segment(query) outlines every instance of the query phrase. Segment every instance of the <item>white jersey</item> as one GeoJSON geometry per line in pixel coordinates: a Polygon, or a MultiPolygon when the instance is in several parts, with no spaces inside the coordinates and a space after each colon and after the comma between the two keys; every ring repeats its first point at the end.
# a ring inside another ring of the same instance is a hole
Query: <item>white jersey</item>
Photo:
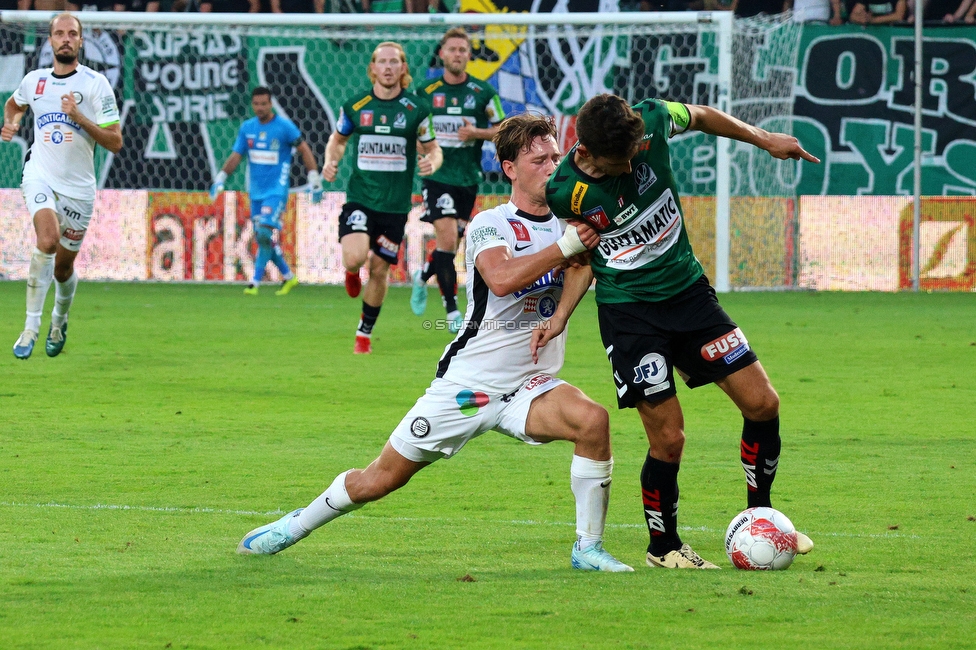
{"type": "Polygon", "coordinates": [[[565,332],[540,349],[538,365],[533,363],[529,347],[533,327],[552,316],[561,297],[563,285],[563,271],[551,271],[528,287],[508,295],[497,296],[491,292],[475,266],[475,261],[480,253],[491,248],[505,246],[517,257],[533,254],[556,242],[562,235],[563,225],[554,215],[539,217],[520,212],[512,202],[480,213],[470,223],[466,237],[467,305],[464,328],[447,348],[439,363],[436,376],[468,388],[494,393],[503,393],[514,390],[530,378],[540,374],[556,375],[563,364],[565,348],[565,332]]]}
{"type": "Polygon", "coordinates": [[[12,97],[19,106],[29,106],[33,112],[34,126],[34,139],[24,169],[24,181],[38,181],[46,183],[53,191],[78,199],[91,200],[95,199],[96,183],[94,168],[95,141],[77,124],[61,111],[61,96],[71,92],[82,115],[99,126],[104,127],[121,121],[111,85],[103,75],[83,65],[79,65],[73,73],[63,76],[55,75],[52,68],[36,70],[27,74],[12,97]]]}

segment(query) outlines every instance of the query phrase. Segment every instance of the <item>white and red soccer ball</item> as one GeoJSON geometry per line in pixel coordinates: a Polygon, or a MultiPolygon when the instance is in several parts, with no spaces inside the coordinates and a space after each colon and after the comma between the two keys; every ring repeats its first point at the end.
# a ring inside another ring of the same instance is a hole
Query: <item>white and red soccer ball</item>
{"type": "Polygon", "coordinates": [[[728,527],[725,538],[725,546],[727,554],[734,567],[745,570],[783,570],[789,568],[797,552],[797,537],[795,528],[789,518],[777,510],[767,507],[748,508],[734,517],[728,527]]]}

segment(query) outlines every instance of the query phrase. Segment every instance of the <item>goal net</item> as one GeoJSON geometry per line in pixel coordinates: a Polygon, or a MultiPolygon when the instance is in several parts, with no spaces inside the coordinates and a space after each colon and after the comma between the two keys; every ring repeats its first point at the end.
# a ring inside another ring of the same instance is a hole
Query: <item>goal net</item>
{"type": "MultiPolygon", "coordinates": [[[[117,92],[126,146],[114,157],[99,148],[96,163],[100,195],[86,248],[99,249],[95,239],[124,235],[128,244],[119,250],[149,251],[145,259],[120,260],[117,274],[101,259],[98,272],[111,279],[240,280],[249,276],[254,256],[244,169],[230,177],[225,195],[214,204],[204,194],[230,150],[241,122],[250,117],[250,89],[261,84],[272,91],[276,110],[296,123],[320,162],[343,102],[369,86],[365,71],[376,44],[389,39],[403,44],[416,85],[441,72],[436,54],[438,41],[448,27],[460,23],[473,35],[474,54],[468,73],[497,87],[507,114],[534,111],[555,116],[564,151],[575,141],[575,112],[593,95],[611,91],[635,102],[647,97],[713,105],[771,129],[789,130],[797,38],[788,22],[735,24],[729,14],[678,14],[618,13],[615,0],[601,0],[601,13],[454,14],[445,16],[340,14],[295,17],[267,15],[140,14],[134,24],[132,14],[82,13],[86,33],[82,62],[106,75],[117,92]],[[99,216],[125,205],[133,214],[99,216]],[[112,229],[101,233],[99,220],[112,229]]],[[[735,286],[771,286],[785,283],[787,237],[782,234],[777,251],[754,251],[771,240],[769,219],[784,217],[791,200],[792,170],[747,147],[720,147],[715,137],[694,133],[672,139],[672,162],[684,201],[694,246],[710,274],[735,286]],[[716,268],[716,248],[733,251],[729,259],[716,268]]],[[[305,282],[341,283],[337,218],[352,159],[348,155],[323,203],[312,206],[301,191],[306,182],[304,167],[296,160],[291,173],[294,192],[285,221],[283,248],[305,282]]],[[[33,12],[1,12],[0,17],[0,93],[5,100],[28,70],[51,65],[53,55],[47,40],[47,16],[33,12]]],[[[0,146],[0,193],[15,192],[32,135],[28,117],[14,143],[0,146]]],[[[411,215],[401,263],[390,279],[404,282],[431,246],[432,228],[418,221],[419,207],[411,215]]],[[[17,278],[26,272],[25,223],[0,232],[0,273],[17,278]]],[[[489,142],[484,148],[480,208],[506,201],[508,191],[489,142]]],[[[461,12],[478,10],[476,0],[461,0],[461,12]]],[[[5,196],[4,205],[15,206],[18,200],[5,196]]]]}

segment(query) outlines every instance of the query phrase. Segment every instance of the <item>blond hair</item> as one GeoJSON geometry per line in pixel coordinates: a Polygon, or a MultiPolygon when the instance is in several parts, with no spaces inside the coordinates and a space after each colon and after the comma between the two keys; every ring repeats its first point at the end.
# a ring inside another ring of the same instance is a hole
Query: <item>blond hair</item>
{"type": "Polygon", "coordinates": [[[403,48],[398,42],[386,41],[377,45],[372,54],[370,63],[367,69],[367,75],[371,83],[375,84],[377,78],[372,69],[372,64],[375,63],[379,49],[386,47],[392,47],[398,51],[400,60],[403,65],[403,70],[399,82],[402,89],[406,89],[412,83],[413,79],[409,71],[409,65],[407,62],[405,52],[403,48]]]}

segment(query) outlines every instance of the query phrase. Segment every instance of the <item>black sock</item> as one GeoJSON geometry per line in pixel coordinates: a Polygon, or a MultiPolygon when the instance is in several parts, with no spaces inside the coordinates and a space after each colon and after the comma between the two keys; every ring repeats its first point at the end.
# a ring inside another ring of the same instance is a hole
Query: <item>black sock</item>
{"type": "Polygon", "coordinates": [[[421,275],[421,279],[426,283],[431,277],[435,275],[436,269],[436,265],[435,260],[436,250],[429,255],[423,267],[421,275]]]}
{"type": "Polygon", "coordinates": [[[439,287],[443,297],[446,310],[449,313],[457,310],[456,297],[457,274],[455,266],[455,254],[450,252],[435,250],[433,253],[434,266],[439,287]]]}
{"type": "Polygon", "coordinates": [[[770,492],[776,474],[781,448],[781,441],[779,433],[779,416],[770,420],[759,422],[744,419],[740,450],[741,462],[746,475],[747,489],[747,507],[771,507],[770,492]]]}
{"type": "Polygon", "coordinates": [[[360,322],[357,331],[365,335],[370,335],[378,317],[381,309],[381,306],[374,307],[364,302],[362,304],[362,313],[360,322]]]}
{"type": "Polygon", "coordinates": [[[645,518],[650,535],[650,544],[647,550],[658,557],[674,550],[680,549],[682,543],[677,532],[678,486],[677,479],[679,465],[652,458],[648,453],[641,474],[641,487],[645,518]]]}

